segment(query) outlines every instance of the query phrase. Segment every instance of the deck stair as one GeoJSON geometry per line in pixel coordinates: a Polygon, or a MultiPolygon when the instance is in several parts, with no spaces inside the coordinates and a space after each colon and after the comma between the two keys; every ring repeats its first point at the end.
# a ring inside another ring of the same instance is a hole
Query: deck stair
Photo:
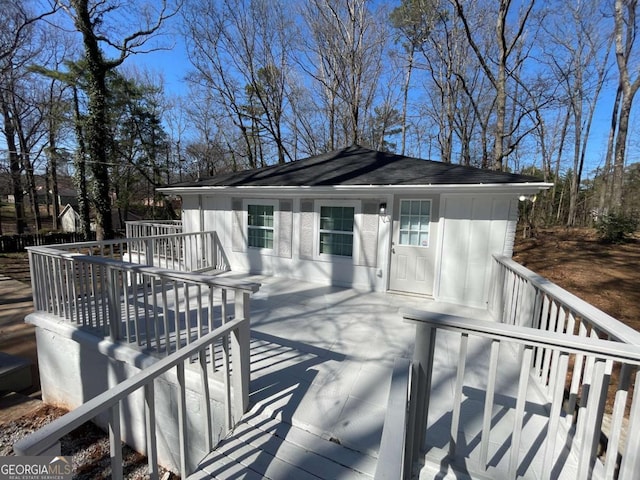
{"type": "Polygon", "coordinates": [[[309,480],[372,479],[375,471],[377,459],[368,454],[359,452],[290,424],[266,415],[249,412],[228,437],[219,444],[217,448],[200,462],[199,469],[188,478],[192,480],[209,479],[268,479],[279,480],[284,479],[309,480]]]}

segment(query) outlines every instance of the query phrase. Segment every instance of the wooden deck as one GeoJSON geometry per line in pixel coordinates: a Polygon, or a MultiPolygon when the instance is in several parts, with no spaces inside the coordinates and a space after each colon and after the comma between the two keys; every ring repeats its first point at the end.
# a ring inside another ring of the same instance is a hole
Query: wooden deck
{"type": "MultiPolygon", "coordinates": [[[[195,478],[269,478],[275,480],[286,478],[340,479],[367,478],[375,469],[395,356],[411,357],[416,327],[402,320],[400,309],[409,306],[439,312],[488,318],[487,312],[411,297],[372,293],[259,277],[249,277],[263,286],[252,301],[252,320],[250,410],[241,424],[218,449],[204,459],[195,478]]],[[[422,479],[465,473],[474,478],[505,478],[516,397],[520,365],[514,351],[501,350],[499,375],[491,426],[494,439],[489,450],[490,466],[484,474],[477,461],[479,452],[490,346],[483,340],[470,342],[469,351],[473,353],[468,365],[458,442],[459,454],[469,459],[454,466],[456,474],[442,458],[450,438],[451,410],[458,357],[459,335],[444,333],[437,342],[437,368],[431,391],[427,438],[426,467],[420,475],[422,479]]],[[[525,436],[527,440],[521,451],[519,473],[524,478],[540,478],[543,453],[540,448],[548,423],[548,402],[531,387],[527,393],[525,436]]],[[[555,478],[575,479],[575,458],[568,454],[557,468],[555,478]]],[[[563,438],[556,442],[561,450],[563,438]]]]}

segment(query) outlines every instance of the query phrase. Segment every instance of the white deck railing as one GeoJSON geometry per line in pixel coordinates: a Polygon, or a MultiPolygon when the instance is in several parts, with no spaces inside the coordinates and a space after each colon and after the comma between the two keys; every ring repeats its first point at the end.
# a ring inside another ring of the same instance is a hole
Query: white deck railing
{"type": "Polygon", "coordinates": [[[538,451],[544,454],[542,478],[554,478],[563,462],[557,455],[559,440],[578,457],[577,478],[618,478],[622,480],[635,479],[640,471],[640,436],[636,433],[640,427],[640,395],[632,395],[640,379],[640,350],[638,346],[587,336],[462,318],[425,312],[409,311],[404,314],[405,319],[416,323],[416,344],[413,363],[412,413],[409,422],[413,458],[423,452],[429,440],[425,437],[435,348],[439,332],[446,330],[459,333],[459,352],[451,412],[448,461],[455,462],[461,418],[461,411],[466,366],[478,360],[469,358],[467,347],[472,338],[482,338],[490,341],[489,358],[480,441],[479,468],[487,470],[489,446],[493,436],[492,419],[499,375],[498,356],[503,348],[512,348],[518,352],[520,371],[515,402],[515,419],[510,437],[503,446],[508,463],[508,473],[505,478],[516,479],[522,461],[520,448],[526,419],[525,405],[528,400],[527,391],[531,378],[545,377],[549,395],[546,435],[538,451]],[[601,444],[602,423],[612,371],[619,371],[611,411],[611,434],[605,446],[601,444]],[[563,400],[567,384],[577,387],[579,408],[575,410],[563,400]],[[604,449],[598,455],[598,446],[604,449]]]}
{"type": "Polygon", "coordinates": [[[133,393],[140,389],[144,390],[144,412],[146,424],[146,449],[150,479],[158,480],[158,453],[156,433],[157,422],[156,416],[154,380],[175,368],[178,384],[177,414],[180,474],[182,479],[187,478],[189,461],[187,457],[189,451],[188,442],[200,442],[208,452],[214,448],[213,441],[214,435],[211,418],[210,388],[208,379],[212,368],[206,360],[208,350],[217,342],[229,346],[224,349],[223,364],[225,384],[224,393],[225,424],[228,432],[248,407],[249,369],[249,319],[238,315],[235,319],[210,332],[186,347],[161,360],[137,374],[85,403],[76,409],[17,442],[13,450],[19,455],[61,455],[60,439],[71,431],[107,411],[111,457],[112,479],[123,479],[123,467],[121,437],[121,407],[133,393]],[[199,366],[202,387],[201,408],[207,419],[204,438],[193,438],[187,416],[185,377],[185,365],[191,363],[194,358],[199,366]]]}
{"type": "Polygon", "coordinates": [[[136,237],[95,242],[91,241],[76,243],[51,245],[44,247],[35,247],[31,249],[45,252],[49,255],[54,255],[59,252],[79,253],[94,256],[106,257],[126,262],[190,272],[195,271],[229,271],[229,265],[219,239],[215,231],[172,234],[149,237],[136,237]]]}
{"type": "Polygon", "coordinates": [[[99,335],[109,336],[111,340],[132,344],[167,355],[215,329],[214,320],[224,322],[231,313],[228,302],[234,295],[237,309],[243,298],[248,304],[248,296],[259,288],[258,284],[202,274],[176,271],[124,262],[110,258],[37,247],[29,249],[35,310],[52,314],[78,327],[84,327],[99,335]]]}
{"type": "MultiPolygon", "coordinates": [[[[555,333],[566,333],[584,337],[598,338],[640,346],[640,333],[548,280],[507,257],[495,257],[493,289],[489,307],[494,317],[501,323],[531,327],[543,331],[555,333]]],[[[551,383],[553,379],[551,367],[552,349],[536,350],[536,369],[538,383],[542,388],[549,399],[552,395],[551,383]]],[[[582,357],[578,357],[572,368],[571,383],[567,384],[567,409],[572,410],[585,407],[580,403],[579,392],[579,381],[584,370],[590,367],[582,357]]],[[[614,433],[604,432],[605,436],[610,437],[614,433]]],[[[613,386],[609,394],[616,395],[613,386]]],[[[613,376],[617,378],[618,372],[614,371],[613,376]]],[[[608,409],[606,414],[612,413],[608,409]]]]}
{"type": "Polygon", "coordinates": [[[144,220],[140,221],[125,221],[125,230],[127,238],[133,238],[153,236],[182,233],[182,220],[144,220]]]}

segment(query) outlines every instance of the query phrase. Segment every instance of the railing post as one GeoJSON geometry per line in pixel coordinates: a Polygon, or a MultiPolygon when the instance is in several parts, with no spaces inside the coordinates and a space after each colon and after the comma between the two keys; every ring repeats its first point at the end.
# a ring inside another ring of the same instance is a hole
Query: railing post
{"type": "Polygon", "coordinates": [[[436,329],[432,326],[419,321],[416,325],[416,339],[413,358],[413,364],[409,421],[407,444],[407,460],[410,465],[418,458],[425,445],[427,422],[432,376],[433,363],[436,334],[436,329]]]}
{"type": "Polygon", "coordinates": [[[250,345],[250,305],[249,303],[250,293],[239,290],[235,290],[235,320],[246,319],[230,336],[233,368],[231,375],[231,384],[233,388],[233,393],[232,424],[235,424],[246,411],[249,405],[250,356],[249,343],[250,345]]]}

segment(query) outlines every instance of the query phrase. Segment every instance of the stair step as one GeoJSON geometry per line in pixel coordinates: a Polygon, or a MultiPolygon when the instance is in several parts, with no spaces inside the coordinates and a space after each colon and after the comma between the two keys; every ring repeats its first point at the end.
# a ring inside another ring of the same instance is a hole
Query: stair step
{"type": "Polygon", "coordinates": [[[21,357],[0,352],[0,391],[20,391],[32,386],[31,363],[30,361],[21,357]]]}
{"type": "Polygon", "coordinates": [[[359,480],[372,478],[376,460],[368,455],[354,451],[296,427],[265,416],[251,415],[244,419],[224,441],[200,463],[199,471],[190,476],[191,480],[208,478],[225,479],[235,478],[256,479],[266,478],[276,480],[291,478],[303,480],[334,479],[350,479],[359,480]]]}
{"type": "Polygon", "coordinates": [[[377,459],[368,454],[357,451],[321,437],[315,434],[298,427],[292,426],[275,418],[256,416],[250,416],[245,419],[246,422],[265,431],[272,431],[277,436],[281,438],[286,438],[286,441],[313,452],[337,464],[346,466],[351,469],[363,474],[367,477],[372,477],[375,473],[377,463],[377,459]]]}

